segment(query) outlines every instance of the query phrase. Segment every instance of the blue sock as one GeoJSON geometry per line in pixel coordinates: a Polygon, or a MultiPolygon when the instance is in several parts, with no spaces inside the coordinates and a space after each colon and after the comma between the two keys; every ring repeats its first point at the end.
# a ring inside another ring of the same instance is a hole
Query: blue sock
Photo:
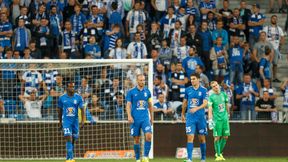
{"type": "Polygon", "coordinates": [[[206,143],[202,143],[200,144],[201,154],[201,160],[206,160],[206,143]]]}
{"type": "Polygon", "coordinates": [[[73,159],[73,149],[72,142],[71,141],[67,141],[66,144],[66,151],[67,153],[66,160],[70,160],[73,159]]]}
{"type": "Polygon", "coordinates": [[[187,148],[188,160],[192,160],[192,154],[193,148],[193,146],[194,148],[193,143],[188,142],[187,144],[187,148]]]}
{"type": "Polygon", "coordinates": [[[134,148],[135,156],[136,160],[140,160],[140,144],[134,144],[134,148]]]}
{"type": "Polygon", "coordinates": [[[151,147],[151,141],[145,141],[144,146],[144,157],[148,157],[151,147]]]}

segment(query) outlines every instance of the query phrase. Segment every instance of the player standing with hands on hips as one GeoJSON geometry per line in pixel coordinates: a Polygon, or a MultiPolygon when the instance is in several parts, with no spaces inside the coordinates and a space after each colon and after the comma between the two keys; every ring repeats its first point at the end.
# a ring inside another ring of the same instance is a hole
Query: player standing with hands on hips
{"type": "Polygon", "coordinates": [[[192,74],[190,77],[192,86],[188,87],[185,91],[185,96],[183,100],[182,109],[182,121],[187,123],[186,124],[187,144],[187,150],[188,156],[187,160],[184,161],[187,162],[192,162],[192,158],[194,135],[197,134],[200,142],[201,156],[201,162],[205,162],[206,158],[206,142],[205,135],[207,135],[207,129],[205,115],[205,110],[204,110],[207,105],[208,101],[207,100],[207,89],[201,86],[200,83],[200,75],[198,74],[192,74]],[[185,111],[186,113],[186,118],[185,115],[185,111]],[[187,108],[187,113],[186,111],[187,108]]]}
{"type": "Polygon", "coordinates": [[[211,84],[212,89],[213,93],[209,96],[208,101],[208,116],[209,130],[213,129],[214,142],[214,146],[216,154],[215,153],[216,158],[215,161],[220,161],[225,160],[225,159],[222,154],[228,138],[229,135],[230,137],[229,116],[229,110],[228,106],[229,100],[226,93],[225,92],[221,92],[220,87],[216,81],[212,81],[211,84]]]}
{"type": "Polygon", "coordinates": [[[145,85],[145,77],[143,74],[139,74],[138,76],[137,74],[137,86],[128,91],[126,99],[127,99],[126,112],[127,110],[128,121],[131,125],[130,126],[131,134],[134,138],[134,150],[135,154],[136,162],[140,162],[140,134],[141,128],[145,135],[144,153],[144,157],[142,158],[142,162],[149,162],[149,158],[148,157],[151,146],[152,130],[151,126],[153,123],[153,105],[150,91],[149,90],[145,85]],[[149,118],[149,114],[150,112],[150,116],[149,118]]]}
{"type": "Polygon", "coordinates": [[[78,139],[79,135],[79,129],[78,112],[78,108],[82,109],[81,113],[81,117],[82,121],[81,122],[81,126],[84,127],[85,115],[82,97],[76,93],[75,92],[75,86],[73,82],[69,82],[67,85],[66,93],[59,97],[58,103],[59,123],[61,128],[63,128],[64,136],[66,140],[66,151],[67,153],[66,158],[66,162],[75,162],[73,154],[74,154],[74,142],[78,139]]]}

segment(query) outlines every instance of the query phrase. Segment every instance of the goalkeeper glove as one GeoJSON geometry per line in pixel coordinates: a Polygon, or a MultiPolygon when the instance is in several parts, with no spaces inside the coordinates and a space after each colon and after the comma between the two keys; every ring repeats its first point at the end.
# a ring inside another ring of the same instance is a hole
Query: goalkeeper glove
{"type": "Polygon", "coordinates": [[[212,119],[209,119],[208,122],[208,126],[209,130],[213,130],[215,126],[215,124],[212,119]]]}

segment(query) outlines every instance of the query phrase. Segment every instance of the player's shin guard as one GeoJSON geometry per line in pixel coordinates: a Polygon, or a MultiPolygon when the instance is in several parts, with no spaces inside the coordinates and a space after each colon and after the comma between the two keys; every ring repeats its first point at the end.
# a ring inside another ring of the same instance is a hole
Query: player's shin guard
{"type": "Polygon", "coordinates": [[[66,144],[66,152],[67,150],[66,160],[72,160],[73,158],[73,149],[72,142],[71,141],[67,141],[66,144]]]}
{"type": "Polygon", "coordinates": [[[201,154],[201,160],[206,160],[206,143],[202,143],[200,144],[201,154]]]}
{"type": "Polygon", "coordinates": [[[222,154],[227,141],[227,139],[223,138],[221,138],[220,141],[220,153],[222,154]]]}
{"type": "Polygon", "coordinates": [[[140,144],[134,144],[134,149],[136,161],[137,160],[141,159],[140,158],[140,144]]]}
{"type": "Polygon", "coordinates": [[[216,140],[218,141],[214,141],[214,148],[217,155],[218,156],[220,156],[220,140],[216,140]]]}
{"type": "Polygon", "coordinates": [[[193,143],[188,142],[187,144],[187,148],[188,160],[192,160],[192,156],[193,148],[194,147],[193,143]]]}
{"type": "Polygon", "coordinates": [[[151,147],[151,141],[145,141],[144,146],[144,157],[148,157],[151,147]]]}

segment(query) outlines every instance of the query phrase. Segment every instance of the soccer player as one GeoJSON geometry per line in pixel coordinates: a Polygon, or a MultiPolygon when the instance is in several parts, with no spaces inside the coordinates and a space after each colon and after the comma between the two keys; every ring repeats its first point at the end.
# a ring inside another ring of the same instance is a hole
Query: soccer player
{"type": "Polygon", "coordinates": [[[67,150],[66,162],[76,162],[73,158],[74,147],[74,143],[77,139],[79,135],[79,131],[78,112],[78,108],[82,108],[81,115],[81,125],[83,128],[85,119],[84,120],[85,114],[83,103],[83,99],[79,94],[75,93],[75,86],[73,82],[71,82],[67,84],[67,88],[66,93],[59,97],[58,103],[59,111],[59,123],[61,128],[63,128],[64,136],[66,140],[66,152],[67,150]]]}
{"type": "Polygon", "coordinates": [[[205,116],[205,112],[204,108],[206,107],[208,102],[207,99],[207,89],[201,86],[200,83],[200,75],[196,73],[195,73],[190,76],[192,86],[186,88],[185,92],[185,96],[183,100],[182,109],[182,121],[186,123],[187,145],[188,158],[184,161],[187,162],[192,162],[192,157],[194,136],[197,132],[200,143],[201,155],[201,162],[205,162],[206,158],[206,144],[205,135],[207,135],[207,129],[205,116]],[[186,118],[185,115],[185,111],[186,113],[186,118]],[[186,111],[187,108],[187,113],[186,111]]]}
{"type": "Polygon", "coordinates": [[[228,117],[229,111],[228,105],[229,101],[227,95],[225,92],[221,92],[220,87],[216,81],[212,81],[211,83],[212,91],[215,92],[210,94],[208,101],[208,117],[209,129],[213,129],[214,142],[214,146],[216,154],[216,158],[215,161],[220,161],[225,160],[225,159],[222,154],[226,143],[229,135],[230,137],[229,119],[229,115],[228,117]]]}
{"type": "Polygon", "coordinates": [[[145,77],[143,74],[139,74],[138,76],[137,74],[137,86],[128,91],[127,96],[127,102],[126,109],[128,117],[128,121],[131,125],[130,126],[131,134],[134,138],[134,149],[136,160],[136,162],[140,162],[140,129],[141,131],[141,128],[145,135],[144,153],[144,157],[142,158],[142,162],[149,162],[149,158],[148,157],[151,146],[151,142],[152,132],[151,126],[153,122],[153,106],[152,101],[151,94],[149,90],[145,85],[145,77]],[[150,117],[149,119],[149,115],[150,113],[150,117]]]}

